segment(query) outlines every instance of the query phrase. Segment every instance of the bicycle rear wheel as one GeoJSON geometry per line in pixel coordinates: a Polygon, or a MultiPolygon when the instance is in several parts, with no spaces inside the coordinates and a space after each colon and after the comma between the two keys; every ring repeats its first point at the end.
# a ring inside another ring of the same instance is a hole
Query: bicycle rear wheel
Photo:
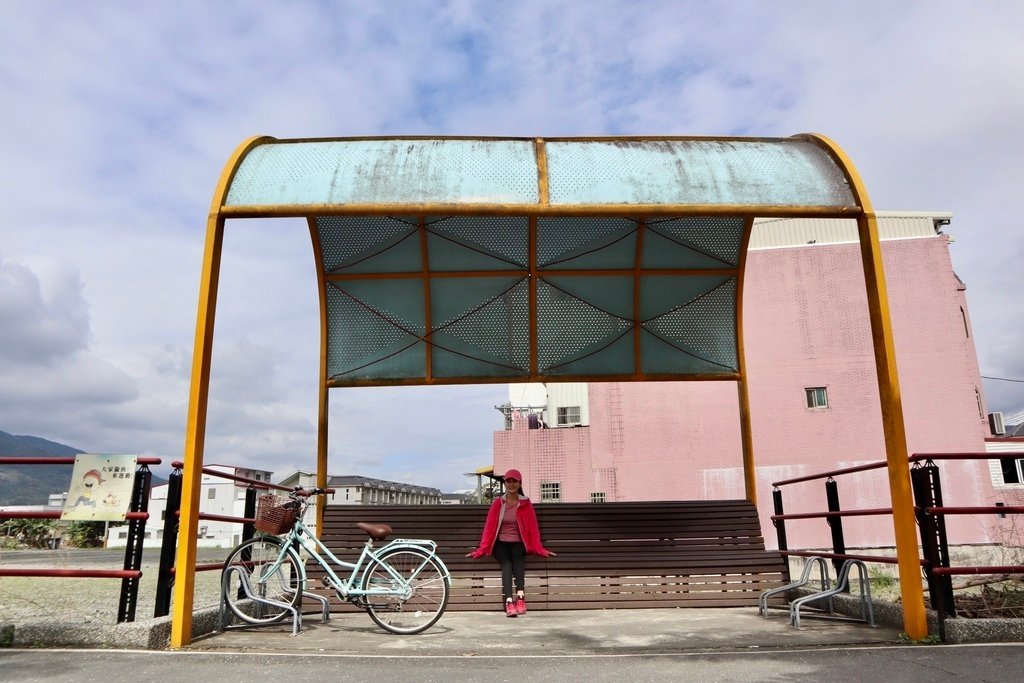
{"type": "Polygon", "coordinates": [[[272,569],[283,548],[283,542],[275,537],[256,537],[246,541],[235,548],[225,562],[222,572],[221,586],[223,598],[231,612],[243,621],[252,624],[268,624],[281,621],[291,613],[286,606],[297,607],[301,600],[303,585],[303,573],[299,559],[293,550],[287,549],[284,558],[276,570],[272,569]]]}
{"type": "Polygon", "coordinates": [[[365,595],[368,615],[383,629],[396,634],[414,634],[422,632],[434,624],[445,611],[449,597],[450,581],[441,564],[428,552],[415,548],[400,548],[385,553],[367,569],[363,582],[363,590],[379,589],[394,591],[395,595],[365,595]],[[391,568],[405,583],[398,581],[385,566],[391,568]]]}

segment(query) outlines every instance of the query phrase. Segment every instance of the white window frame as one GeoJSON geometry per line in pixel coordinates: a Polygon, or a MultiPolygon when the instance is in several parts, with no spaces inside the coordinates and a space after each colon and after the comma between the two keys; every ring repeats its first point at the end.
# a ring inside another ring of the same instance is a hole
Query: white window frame
{"type": "Polygon", "coordinates": [[[580,406],[562,406],[557,408],[557,425],[561,426],[578,425],[582,423],[580,406]]]}
{"type": "Polygon", "coordinates": [[[1006,458],[1000,458],[1000,472],[1004,485],[1011,486],[1020,486],[1024,485],[1024,458],[1014,458],[1008,457],[1006,458]],[[1017,481],[1007,481],[1006,475],[1008,463],[1005,461],[1012,461],[1013,465],[1009,465],[1014,468],[1017,481]]]}
{"type": "Polygon", "coordinates": [[[602,503],[607,502],[607,497],[605,492],[591,492],[590,497],[590,503],[602,503]]]}
{"type": "Polygon", "coordinates": [[[824,410],[829,408],[829,404],[827,392],[827,387],[822,386],[818,387],[805,387],[805,395],[806,407],[810,410],[824,410]]]}
{"type": "Polygon", "coordinates": [[[561,502],[561,493],[560,482],[542,482],[540,485],[540,499],[542,503],[555,502],[561,502]]]}

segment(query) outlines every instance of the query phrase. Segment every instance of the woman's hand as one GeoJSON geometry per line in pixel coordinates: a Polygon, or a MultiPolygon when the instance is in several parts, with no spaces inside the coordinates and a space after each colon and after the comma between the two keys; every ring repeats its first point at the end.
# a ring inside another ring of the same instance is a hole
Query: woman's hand
{"type": "Polygon", "coordinates": [[[475,553],[476,551],[475,550],[465,554],[465,557],[470,558],[475,558],[475,553]]]}
{"type": "Polygon", "coordinates": [[[546,557],[553,557],[557,556],[557,553],[553,551],[548,550],[547,553],[546,557]]]}

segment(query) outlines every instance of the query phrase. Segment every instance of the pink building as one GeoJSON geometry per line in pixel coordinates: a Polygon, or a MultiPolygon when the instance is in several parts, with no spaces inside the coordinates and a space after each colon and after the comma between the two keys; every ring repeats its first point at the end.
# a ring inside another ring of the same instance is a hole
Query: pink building
{"type": "MultiPolygon", "coordinates": [[[[772,482],[885,459],[884,445],[865,289],[854,220],[773,219],[757,221],[750,244],[743,297],[743,329],[748,372],[759,507],[767,545],[776,546],[772,515],[772,482]]],[[[558,385],[511,385],[512,429],[494,434],[494,467],[498,473],[514,466],[523,472],[526,493],[539,502],[731,499],[744,497],[737,388],[734,382],[655,382],[558,385]],[[530,429],[527,413],[533,411],[549,429],[530,429]]],[[[910,453],[984,452],[989,430],[963,283],[952,270],[948,237],[941,233],[951,214],[887,213],[879,221],[910,453]]],[[[1001,498],[987,461],[941,463],[946,505],[990,505],[1001,498]]],[[[885,508],[890,506],[887,474],[884,469],[838,479],[840,500],[844,508],[885,508]]],[[[890,517],[855,517],[844,520],[848,547],[890,546],[894,543],[890,517]]],[[[947,524],[951,543],[988,543],[998,536],[993,516],[951,517],[947,524]]],[[[786,513],[827,510],[822,480],[784,487],[786,513]]],[[[830,546],[830,532],[823,519],[788,523],[790,548],[830,546]]]]}

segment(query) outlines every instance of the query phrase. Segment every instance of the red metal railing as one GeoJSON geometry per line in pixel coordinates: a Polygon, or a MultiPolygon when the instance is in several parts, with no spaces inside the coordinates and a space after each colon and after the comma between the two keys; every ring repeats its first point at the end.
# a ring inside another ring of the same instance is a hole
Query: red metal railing
{"type": "MultiPolygon", "coordinates": [[[[201,470],[203,474],[246,484],[254,489],[265,490],[274,490],[289,491],[289,488],[267,482],[225,473],[211,467],[203,467],[201,470]]],[[[200,512],[198,516],[200,520],[238,523],[249,526],[255,523],[254,510],[251,516],[234,516],[200,512]]],[[[194,571],[212,571],[222,569],[222,563],[197,563],[194,571]]],[[[185,464],[181,461],[173,461],[171,466],[178,470],[182,469],[185,464]]],[[[180,517],[180,508],[166,514],[172,514],[176,517],[180,517]]],[[[174,575],[177,571],[177,567],[172,567],[168,570],[174,575]]]]}
{"type": "MultiPolygon", "coordinates": [[[[849,517],[893,514],[891,508],[848,510],[839,509],[835,477],[886,468],[886,460],[773,482],[775,514],[770,517],[777,529],[780,553],[786,556],[818,556],[832,559],[838,565],[840,561],[851,560],[891,564],[897,564],[897,558],[846,553],[842,529],[842,518],[849,517]],[[834,553],[825,553],[803,550],[788,550],[784,523],[788,520],[825,518],[832,528],[834,553]],[[780,486],[825,479],[829,510],[824,512],[784,514],[780,486]]],[[[1024,506],[1017,505],[969,506],[943,506],[937,461],[987,460],[1024,457],[1024,453],[1011,452],[987,453],[919,453],[909,457],[915,500],[915,509],[921,533],[921,545],[924,557],[919,560],[928,578],[933,607],[939,612],[940,635],[944,638],[944,620],[946,616],[956,616],[950,576],[972,574],[1024,574],[1024,565],[960,567],[950,566],[948,542],[946,537],[945,516],[971,514],[1024,514],[1024,506]]]]}
{"type": "MultiPolygon", "coordinates": [[[[48,577],[96,579],[116,578],[123,580],[118,609],[118,622],[134,621],[138,582],[142,575],[141,566],[141,549],[145,523],[149,519],[148,504],[151,476],[148,466],[160,464],[162,459],[153,457],[140,457],[136,459],[137,467],[130,510],[124,518],[131,524],[130,534],[131,540],[126,545],[123,569],[67,568],[0,568],[0,576],[37,578],[48,577]]],[[[0,465],[74,465],[76,457],[46,457],[0,456],[0,465]]],[[[63,514],[59,510],[33,511],[20,511],[0,509],[0,520],[21,519],[60,519],[63,514]]]]}
{"type": "MultiPolygon", "coordinates": [[[[175,566],[180,508],[182,473],[185,464],[181,461],[172,461],[173,471],[169,482],[163,539],[157,584],[154,617],[166,616],[169,612],[173,582],[180,568],[175,566]]],[[[256,510],[255,503],[255,490],[270,490],[289,491],[289,488],[268,482],[226,473],[212,467],[203,467],[200,472],[211,476],[244,484],[248,487],[243,517],[200,512],[197,517],[201,520],[243,524],[242,541],[253,536],[256,510]]],[[[192,571],[220,571],[224,564],[219,563],[196,563],[192,571]]]]}

